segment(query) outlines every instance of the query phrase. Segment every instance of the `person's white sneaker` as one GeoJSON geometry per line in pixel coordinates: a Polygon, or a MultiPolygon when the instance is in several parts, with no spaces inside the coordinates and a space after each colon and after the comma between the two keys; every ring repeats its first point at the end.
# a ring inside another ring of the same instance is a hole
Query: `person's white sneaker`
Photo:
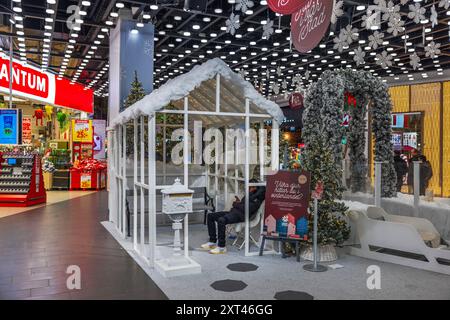
{"type": "Polygon", "coordinates": [[[209,251],[210,254],[225,254],[227,251],[228,250],[224,247],[217,247],[209,251]]]}
{"type": "Polygon", "coordinates": [[[216,243],[208,242],[206,243],[201,245],[201,248],[204,250],[208,250],[208,251],[216,248],[217,247],[216,243]]]}

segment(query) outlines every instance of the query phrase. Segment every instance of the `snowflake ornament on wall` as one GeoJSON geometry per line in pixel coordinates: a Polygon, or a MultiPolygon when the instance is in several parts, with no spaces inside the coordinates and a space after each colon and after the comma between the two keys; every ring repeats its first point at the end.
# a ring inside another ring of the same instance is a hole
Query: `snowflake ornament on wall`
{"type": "Polygon", "coordinates": [[[409,65],[410,64],[414,70],[418,69],[420,66],[420,57],[415,53],[414,53],[409,57],[410,59],[409,65]]]}
{"type": "Polygon", "coordinates": [[[432,40],[425,48],[425,53],[426,57],[429,57],[433,59],[437,57],[441,52],[440,48],[441,44],[440,43],[436,43],[433,41],[432,40]]]}
{"type": "Polygon", "coordinates": [[[247,12],[248,10],[254,6],[254,2],[250,0],[236,0],[236,10],[239,10],[243,13],[247,12]]]}
{"type": "Polygon", "coordinates": [[[342,0],[338,1],[334,0],[334,4],[331,19],[331,23],[334,24],[336,23],[338,18],[340,17],[344,14],[343,7],[344,1],[342,0]]]}
{"type": "Polygon", "coordinates": [[[153,54],[153,41],[148,40],[144,42],[144,54],[148,56],[152,56],[153,54]]]}
{"type": "Polygon", "coordinates": [[[238,30],[240,28],[240,24],[239,20],[240,16],[233,13],[232,12],[230,16],[226,21],[226,32],[232,34],[230,35],[234,35],[237,29],[238,30]]]}
{"type": "Polygon", "coordinates": [[[364,58],[366,54],[361,48],[362,47],[359,47],[354,50],[354,56],[353,60],[355,61],[358,66],[365,63],[364,58]]]}
{"type": "Polygon", "coordinates": [[[373,48],[374,49],[376,49],[379,48],[377,47],[382,45],[384,36],[384,33],[381,33],[377,31],[376,30],[373,34],[368,37],[369,41],[369,46],[373,48]]]}
{"type": "Polygon", "coordinates": [[[409,9],[408,18],[412,20],[416,23],[420,23],[420,21],[425,19],[425,17],[426,9],[421,7],[420,3],[417,3],[409,5],[409,9]]]}
{"type": "Polygon", "coordinates": [[[263,33],[262,38],[265,39],[269,39],[274,32],[274,28],[273,27],[274,21],[269,19],[267,19],[267,21],[265,25],[263,25],[263,33]]]}
{"type": "Polygon", "coordinates": [[[391,66],[392,66],[392,62],[393,56],[389,54],[385,51],[382,51],[382,53],[376,55],[376,63],[382,67],[383,68],[387,68],[391,66]]]}

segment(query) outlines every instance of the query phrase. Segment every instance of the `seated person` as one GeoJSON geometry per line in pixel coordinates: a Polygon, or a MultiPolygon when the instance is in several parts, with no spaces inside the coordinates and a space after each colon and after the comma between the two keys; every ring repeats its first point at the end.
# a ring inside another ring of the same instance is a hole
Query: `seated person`
{"type": "MultiPolygon", "coordinates": [[[[238,223],[245,221],[245,196],[242,200],[237,197],[233,204],[230,211],[218,212],[209,213],[207,219],[209,238],[209,242],[202,245],[202,249],[208,250],[212,254],[219,254],[226,253],[226,225],[238,223]],[[217,233],[216,230],[216,222],[217,224],[217,233]]],[[[251,186],[249,189],[249,218],[251,219],[258,210],[265,198],[265,187],[259,187],[251,186]]],[[[257,183],[257,179],[251,179],[249,183],[257,183]]]]}

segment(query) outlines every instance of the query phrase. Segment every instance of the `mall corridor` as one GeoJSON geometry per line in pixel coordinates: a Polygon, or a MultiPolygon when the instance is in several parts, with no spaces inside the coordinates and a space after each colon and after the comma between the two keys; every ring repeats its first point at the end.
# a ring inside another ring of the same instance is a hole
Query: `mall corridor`
{"type": "Polygon", "coordinates": [[[99,222],[107,220],[107,192],[98,192],[89,195],[24,212],[0,219],[0,299],[167,299],[166,295],[157,286],[120,246],[99,222]],[[81,289],[69,290],[66,283],[69,276],[66,272],[69,266],[79,266],[81,271],[81,289]]]}

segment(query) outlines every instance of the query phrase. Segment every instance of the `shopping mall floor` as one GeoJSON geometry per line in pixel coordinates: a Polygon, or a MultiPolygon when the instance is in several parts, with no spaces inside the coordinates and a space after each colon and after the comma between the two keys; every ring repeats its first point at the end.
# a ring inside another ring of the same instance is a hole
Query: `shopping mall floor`
{"type": "MultiPolygon", "coordinates": [[[[344,268],[334,270],[330,268],[324,273],[313,273],[303,270],[304,261],[296,262],[294,257],[283,259],[278,255],[245,257],[242,252],[230,246],[229,254],[214,256],[198,249],[206,235],[206,226],[199,224],[190,226],[190,246],[192,258],[201,264],[203,273],[166,279],[157,272],[146,267],[142,269],[120,245],[101,223],[107,219],[107,192],[73,194],[65,201],[63,195],[50,195],[54,203],[0,218],[0,299],[228,299],[409,299],[450,299],[450,276],[422,270],[351,256],[341,252],[338,262],[344,268]],[[381,273],[381,290],[369,290],[367,286],[367,268],[372,265],[380,266],[381,273]],[[81,290],[69,290],[66,283],[69,276],[66,271],[71,264],[81,268],[81,290]]],[[[170,243],[174,234],[170,227],[158,228],[158,242],[170,243]]],[[[0,208],[0,212],[8,212],[8,208],[0,208]]]]}

